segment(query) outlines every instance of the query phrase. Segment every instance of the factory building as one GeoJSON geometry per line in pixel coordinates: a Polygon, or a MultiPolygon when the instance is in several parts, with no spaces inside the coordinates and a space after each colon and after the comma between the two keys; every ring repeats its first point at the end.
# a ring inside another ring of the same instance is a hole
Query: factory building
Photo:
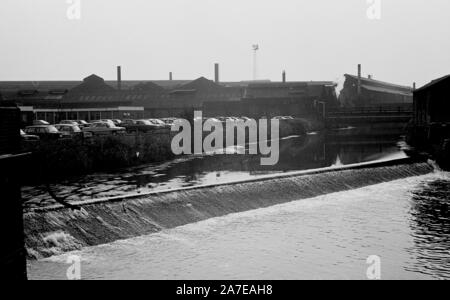
{"type": "Polygon", "coordinates": [[[450,74],[441,78],[434,80],[422,87],[414,91],[414,111],[413,122],[416,139],[423,142],[432,143],[436,142],[440,143],[443,139],[450,138],[450,74]]]}
{"type": "Polygon", "coordinates": [[[406,110],[412,110],[413,98],[413,88],[376,80],[370,75],[367,77],[363,77],[361,73],[361,67],[359,64],[358,69],[358,75],[345,74],[345,80],[343,88],[340,93],[339,100],[342,107],[350,108],[354,107],[359,108],[379,108],[383,109],[388,108],[392,108],[406,110]]]}
{"type": "Polygon", "coordinates": [[[116,81],[106,81],[93,73],[81,81],[29,82],[0,82],[0,89],[5,99],[15,102],[22,110],[22,122],[29,125],[33,119],[46,120],[53,123],[66,119],[81,119],[89,121],[100,119],[108,119],[181,117],[193,109],[202,110],[209,116],[224,116],[231,115],[256,117],[285,115],[317,117],[319,115],[324,116],[326,110],[336,108],[338,104],[335,91],[336,84],[332,82],[287,82],[285,71],[281,82],[261,81],[219,82],[219,65],[214,64],[214,81],[201,76],[194,80],[174,80],[171,72],[169,80],[143,81],[130,81],[122,80],[122,69],[118,67],[116,81]]]}

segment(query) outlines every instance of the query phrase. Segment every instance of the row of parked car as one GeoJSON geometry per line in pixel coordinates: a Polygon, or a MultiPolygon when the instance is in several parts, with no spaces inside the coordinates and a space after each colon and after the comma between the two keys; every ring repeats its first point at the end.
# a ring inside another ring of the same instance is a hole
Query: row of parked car
{"type": "Polygon", "coordinates": [[[159,119],[150,119],[134,120],[130,119],[124,120],[119,120],[105,119],[94,121],[91,124],[83,120],[64,120],[54,125],[42,120],[35,120],[33,126],[29,126],[19,132],[24,140],[38,140],[43,139],[48,140],[66,138],[91,138],[95,135],[113,135],[122,134],[126,132],[135,132],[137,131],[146,132],[157,129],[164,128],[170,128],[171,125],[176,118],[168,118],[164,121],[159,119]]]}
{"type": "MultiPolygon", "coordinates": [[[[237,117],[232,117],[234,116],[229,117],[217,116],[219,117],[211,118],[202,118],[205,120],[209,119],[210,120],[214,122],[215,121],[224,123],[225,122],[230,122],[247,121],[252,119],[250,118],[245,116],[237,117]]],[[[291,116],[277,116],[272,118],[272,119],[285,120],[292,120],[295,118],[291,116]]],[[[260,118],[263,119],[269,119],[265,116],[264,116],[260,118]]]]}
{"type": "MultiPolygon", "coordinates": [[[[127,119],[123,120],[113,119],[102,119],[89,123],[83,120],[64,120],[54,125],[42,120],[38,120],[34,121],[34,125],[26,127],[25,130],[21,130],[21,135],[24,140],[57,139],[64,138],[78,138],[82,139],[91,138],[95,135],[111,135],[122,134],[126,132],[150,132],[159,129],[169,129],[177,122],[178,118],[173,118],[153,119],[127,119]]],[[[246,121],[251,119],[245,116],[239,117],[224,117],[220,116],[215,118],[203,118],[203,122],[207,119],[222,123],[229,122],[246,121]]],[[[289,120],[294,118],[290,116],[279,116],[272,119],[285,120],[289,120]]]]}

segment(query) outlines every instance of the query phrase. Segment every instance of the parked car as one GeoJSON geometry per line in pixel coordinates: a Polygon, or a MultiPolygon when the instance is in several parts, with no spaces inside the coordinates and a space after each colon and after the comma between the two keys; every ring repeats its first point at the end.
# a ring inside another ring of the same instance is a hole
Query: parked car
{"type": "Polygon", "coordinates": [[[59,122],[59,124],[70,125],[74,125],[78,126],[78,122],[73,120],[63,120],[59,122]]]}
{"type": "Polygon", "coordinates": [[[95,135],[112,135],[124,133],[126,129],[123,127],[118,127],[113,124],[109,122],[94,122],[88,127],[81,129],[85,132],[90,132],[95,135]]]}
{"type": "Polygon", "coordinates": [[[53,139],[58,139],[62,137],[62,134],[58,131],[56,127],[52,125],[36,125],[34,126],[30,126],[25,128],[25,133],[31,135],[35,135],[39,137],[41,139],[48,139],[46,140],[53,139]]]}
{"type": "Polygon", "coordinates": [[[98,121],[101,122],[106,122],[112,125],[113,125],[117,126],[113,120],[109,119],[102,119],[98,121]]]}
{"type": "Polygon", "coordinates": [[[82,129],[77,125],[69,124],[58,124],[54,126],[61,132],[61,133],[63,137],[74,138],[90,138],[94,135],[90,132],[80,130],[82,129]]]}
{"type": "Polygon", "coordinates": [[[33,123],[33,125],[50,125],[50,123],[44,120],[34,120],[33,123]]]}
{"type": "Polygon", "coordinates": [[[166,125],[170,126],[174,124],[174,123],[177,118],[171,117],[169,118],[162,118],[161,121],[163,121],[166,125]]]}
{"type": "Polygon", "coordinates": [[[285,120],[291,120],[295,119],[291,116],[275,116],[277,117],[273,117],[272,119],[285,120]]]}
{"type": "Polygon", "coordinates": [[[40,140],[39,136],[35,135],[27,134],[22,130],[20,130],[20,135],[23,140],[30,141],[36,141],[40,140]]]}
{"type": "Polygon", "coordinates": [[[134,125],[136,122],[136,120],[132,119],[126,119],[122,121],[121,126],[125,127],[127,125],[134,125]]]}
{"type": "Polygon", "coordinates": [[[121,126],[122,122],[120,119],[114,119],[112,120],[116,126],[121,126]]]}
{"type": "Polygon", "coordinates": [[[153,124],[160,127],[167,127],[167,124],[161,120],[157,119],[148,119],[148,121],[149,121],[153,124]]]}
{"type": "Polygon", "coordinates": [[[77,123],[80,128],[81,129],[85,127],[87,127],[91,124],[89,123],[84,120],[76,120],[77,123]]]}
{"type": "Polygon", "coordinates": [[[149,120],[144,119],[140,120],[126,120],[123,122],[125,129],[126,127],[127,132],[148,132],[157,129],[161,128],[161,125],[153,123],[149,120]]]}

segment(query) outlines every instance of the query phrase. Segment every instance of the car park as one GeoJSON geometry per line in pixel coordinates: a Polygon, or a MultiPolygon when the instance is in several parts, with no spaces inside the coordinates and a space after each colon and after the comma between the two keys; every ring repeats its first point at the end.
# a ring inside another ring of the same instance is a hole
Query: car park
{"type": "Polygon", "coordinates": [[[21,139],[27,141],[38,141],[40,140],[39,136],[35,135],[28,134],[26,133],[21,129],[20,132],[21,139]]]}
{"type": "Polygon", "coordinates": [[[34,126],[29,126],[24,130],[26,134],[31,135],[35,135],[39,137],[40,139],[53,140],[58,139],[62,137],[62,134],[58,131],[56,127],[52,125],[36,125],[34,126]]]}
{"type": "Polygon", "coordinates": [[[102,119],[98,121],[101,122],[106,122],[112,125],[117,126],[113,120],[109,119],[102,119]]]}
{"type": "Polygon", "coordinates": [[[121,126],[122,122],[120,119],[114,119],[112,120],[116,126],[121,126]]]}
{"type": "Polygon", "coordinates": [[[94,135],[114,135],[118,134],[125,133],[126,129],[123,127],[118,127],[113,124],[114,123],[97,121],[97,122],[92,123],[89,127],[86,127],[82,129],[84,132],[90,132],[94,135]]]}
{"type": "Polygon", "coordinates": [[[160,129],[162,125],[149,121],[151,120],[144,119],[140,119],[142,120],[126,120],[123,122],[124,126],[125,127],[127,132],[147,132],[152,131],[156,129],[160,129]]]}
{"type": "Polygon", "coordinates": [[[153,124],[160,127],[165,127],[167,126],[166,123],[161,120],[157,119],[148,119],[148,121],[149,121],[153,124]]]}
{"type": "Polygon", "coordinates": [[[82,128],[86,127],[90,126],[90,123],[89,123],[84,120],[76,120],[76,123],[77,121],[79,127],[81,128],[79,129],[84,129],[82,128]]]}
{"type": "Polygon", "coordinates": [[[44,120],[34,120],[33,123],[33,125],[50,125],[50,123],[44,120]]]}
{"type": "Polygon", "coordinates": [[[169,118],[162,118],[161,121],[163,121],[166,125],[170,126],[174,124],[174,121],[178,118],[171,117],[169,118]]]}
{"type": "Polygon", "coordinates": [[[73,120],[63,120],[58,123],[59,124],[70,125],[74,125],[78,126],[78,122],[73,120]]]}
{"type": "Polygon", "coordinates": [[[291,116],[276,116],[271,119],[284,120],[291,120],[295,119],[291,116]]]}
{"type": "Polygon", "coordinates": [[[70,138],[90,138],[94,135],[90,132],[86,131],[82,131],[82,130],[78,125],[68,124],[58,124],[54,126],[61,132],[61,133],[63,137],[70,138]]]}

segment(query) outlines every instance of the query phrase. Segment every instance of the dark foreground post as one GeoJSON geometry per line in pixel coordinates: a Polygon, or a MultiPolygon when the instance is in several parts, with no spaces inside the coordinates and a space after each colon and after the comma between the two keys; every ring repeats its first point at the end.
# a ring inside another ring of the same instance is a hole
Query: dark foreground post
{"type": "Polygon", "coordinates": [[[26,267],[26,257],[24,245],[23,214],[20,186],[20,173],[25,171],[24,164],[27,154],[19,154],[20,150],[20,110],[16,107],[0,100],[0,195],[1,193],[0,230],[2,239],[1,256],[1,276],[2,280],[27,280],[26,267]]]}

